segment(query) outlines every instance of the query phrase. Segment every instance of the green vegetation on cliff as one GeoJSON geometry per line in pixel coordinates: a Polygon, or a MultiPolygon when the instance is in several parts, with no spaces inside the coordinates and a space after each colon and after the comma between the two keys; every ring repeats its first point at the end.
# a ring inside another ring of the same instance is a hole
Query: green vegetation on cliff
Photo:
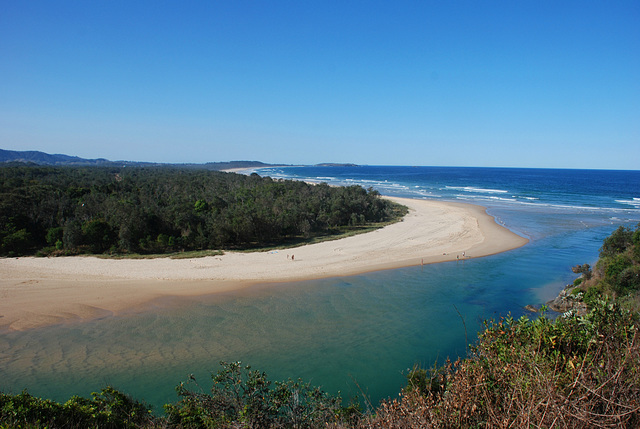
{"type": "Polygon", "coordinates": [[[168,253],[189,250],[254,248],[295,243],[317,237],[325,237],[400,218],[405,213],[401,207],[381,198],[377,191],[356,186],[344,187],[330,187],[326,184],[312,185],[297,181],[280,181],[265,177],[180,168],[161,167],[149,168],[100,168],[16,166],[0,168],[0,255],[11,256],[30,254],[121,253],[168,253]]]}
{"type": "Polygon", "coordinates": [[[582,274],[574,284],[576,288],[572,291],[573,295],[583,300],[588,306],[592,306],[599,300],[609,298],[614,299],[626,308],[636,311],[640,311],[640,223],[634,229],[621,226],[605,239],[600,250],[599,258],[593,271],[588,264],[578,265],[573,268],[573,272],[582,274]]]}

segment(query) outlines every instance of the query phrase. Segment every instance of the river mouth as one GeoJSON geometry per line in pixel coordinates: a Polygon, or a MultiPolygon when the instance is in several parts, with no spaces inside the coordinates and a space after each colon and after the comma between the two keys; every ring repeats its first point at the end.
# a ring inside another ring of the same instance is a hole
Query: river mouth
{"type": "MultiPolygon", "coordinates": [[[[160,413],[163,404],[176,401],[175,386],[193,374],[204,389],[210,387],[210,374],[218,370],[220,361],[240,361],[267,373],[271,380],[304,379],[332,394],[340,392],[344,398],[367,396],[374,405],[381,399],[395,396],[404,385],[407,370],[417,363],[426,366],[465,355],[485,319],[499,317],[510,312],[515,316],[525,314],[524,305],[538,302],[537,288],[556,282],[560,289],[566,279],[574,275],[569,271],[558,280],[558,270],[542,274],[538,265],[550,243],[534,243],[502,254],[476,259],[383,271],[354,276],[309,281],[258,285],[241,290],[194,297],[164,297],[128,312],[83,322],[77,321],[20,332],[0,333],[0,349],[2,389],[7,392],[19,392],[26,388],[32,394],[64,401],[72,395],[86,396],[106,385],[111,385],[151,404],[160,413]]],[[[561,260],[553,262],[554,266],[570,265],[575,254],[560,252],[561,260]]]]}

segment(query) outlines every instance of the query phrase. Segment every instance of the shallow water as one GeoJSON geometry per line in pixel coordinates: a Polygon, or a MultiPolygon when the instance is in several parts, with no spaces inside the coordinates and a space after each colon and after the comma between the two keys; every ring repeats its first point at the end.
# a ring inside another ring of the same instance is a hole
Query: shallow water
{"type": "Polygon", "coordinates": [[[66,324],[27,331],[0,333],[0,388],[17,393],[26,387],[30,393],[64,401],[75,393],[85,396],[109,384],[154,405],[158,412],[162,404],[176,400],[174,387],[193,373],[205,389],[209,384],[209,372],[217,370],[219,360],[241,361],[267,373],[272,381],[300,377],[333,393],[341,391],[344,397],[366,394],[375,405],[382,398],[395,396],[404,384],[404,373],[417,362],[428,367],[449,357],[463,356],[486,318],[497,318],[510,312],[517,317],[525,313],[524,305],[544,303],[575,278],[569,267],[579,263],[594,263],[603,239],[621,223],[630,226],[638,222],[638,212],[502,204],[489,204],[489,213],[515,231],[531,239],[523,248],[484,258],[371,273],[363,275],[302,282],[258,286],[238,292],[195,298],[168,298],[150,303],[147,311],[107,317],[90,322],[66,324]]]}
{"type": "MultiPolygon", "coordinates": [[[[154,302],[151,311],[22,332],[13,332],[0,336],[0,377],[3,389],[16,392],[26,387],[34,394],[64,400],[73,394],[86,395],[109,383],[158,407],[176,399],[172,389],[192,372],[207,387],[209,371],[215,371],[220,360],[240,360],[268,373],[273,380],[301,377],[334,393],[340,390],[346,398],[365,392],[374,403],[399,391],[404,381],[403,374],[416,363],[430,366],[437,360],[464,355],[466,346],[465,335],[472,341],[483,320],[511,312],[517,316],[524,314],[523,305],[541,303],[575,276],[567,269],[576,261],[591,261],[595,256],[594,250],[577,250],[571,240],[552,243],[543,240],[507,253],[479,259],[386,271],[357,276],[256,287],[238,293],[187,299],[168,299],[154,302]],[[553,249],[553,254],[541,255],[540,248],[553,249]]],[[[586,230],[581,238],[572,241],[596,240],[602,233],[596,230],[586,230]]]]}

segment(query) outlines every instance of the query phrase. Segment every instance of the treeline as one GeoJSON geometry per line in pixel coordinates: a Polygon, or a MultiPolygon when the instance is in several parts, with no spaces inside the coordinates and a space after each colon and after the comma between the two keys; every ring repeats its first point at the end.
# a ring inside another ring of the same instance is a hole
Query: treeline
{"type": "Polygon", "coordinates": [[[254,174],[250,176],[229,173],[164,167],[132,168],[6,166],[0,169],[0,255],[11,256],[39,253],[45,254],[104,253],[163,253],[190,250],[244,248],[278,244],[295,239],[334,234],[344,228],[388,221],[403,214],[394,203],[381,199],[377,191],[356,186],[344,187],[330,187],[326,184],[312,185],[297,181],[274,180],[254,174]]]}

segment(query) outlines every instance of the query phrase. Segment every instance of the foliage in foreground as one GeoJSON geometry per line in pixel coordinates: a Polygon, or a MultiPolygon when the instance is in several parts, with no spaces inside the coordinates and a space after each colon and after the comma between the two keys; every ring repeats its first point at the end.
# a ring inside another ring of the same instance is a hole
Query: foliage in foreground
{"type": "Polygon", "coordinates": [[[166,428],[318,428],[330,424],[344,427],[358,421],[361,415],[357,401],[343,407],[341,396],[333,396],[301,380],[272,383],[264,373],[237,362],[229,363],[221,362],[221,369],[212,376],[212,386],[207,393],[198,385],[193,377],[186,383],[181,383],[176,389],[181,399],[176,403],[164,405],[166,415],[162,417],[154,416],[150,407],[111,387],[104,388],[100,393],[94,393],[90,399],[75,396],[63,404],[35,397],[25,392],[15,395],[0,393],[0,429],[9,428],[166,428]]]}
{"type": "Polygon", "coordinates": [[[178,385],[177,391],[181,399],[178,403],[165,405],[168,426],[182,428],[225,428],[236,427],[259,428],[311,428],[322,427],[329,423],[334,424],[352,421],[360,416],[359,406],[355,405],[343,408],[340,396],[333,396],[301,380],[271,383],[264,372],[253,370],[248,366],[243,367],[240,362],[230,363],[223,363],[221,370],[212,377],[213,383],[210,393],[206,393],[196,385],[198,391],[188,389],[185,384],[178,385]]]}
{"type": "Polygon", "coordinates": [[[152,415],[149,406],[142,402],[136,401],[129,396],[111,387],[106,387],[98,393],[93,393],[90,399],[74,396],[63,404],[53,401],[35,397],[25,392],[15,395],[0,393],[0,428],[68,428],[72,429],[91,428],[131,428],[154,427],[156,420],[152,415]]]}
{"type": "Polygon", "coordinates": [[[569,316],[552,321],[545,317],[533,320],[523,317],[517,320],[509,317],[487,325],[470,357],[431,371],[416,369],[409,376],[410,383],[399,399],[384,402],[366,427],[373,428],[469,428],[552,427],[575,428],[613,427],[640,428],[640,340],[637,314],[621,309],[616,303],[599,302],[586,317],[569,316]]]}
{"type": "Polygon", "coordinates": [[[549,427],[578,428],[609,427],[640,428],[640,339],[637,314],[620,308],[616,303],[599,302],[585,317],[569,316],[552,321],[543,315],[536,319],[508,317],[496,322],[488,322],[470,356],[431,370],[416,368],[408,376],[408,385],[397,399],[385,401],[371,415],[363,415],[357,405],[343,406],[340,397],[332,396],[302,381],[270,382],[265,373],[242,366],[239,362],[222,364],[222,369],[212,377],[213,383],[209,391],[203,390],[193,379],[178,386],[179,402],[165,405],[165,417],[153,417],[148,407],[111,388],[105,389],[91,399],[73,397],[66,404],[35,398],[25,393],[17,395],[0,394],[0,427],[52,428],[113,427],[186,428],[466,428],[549,427]]]}

